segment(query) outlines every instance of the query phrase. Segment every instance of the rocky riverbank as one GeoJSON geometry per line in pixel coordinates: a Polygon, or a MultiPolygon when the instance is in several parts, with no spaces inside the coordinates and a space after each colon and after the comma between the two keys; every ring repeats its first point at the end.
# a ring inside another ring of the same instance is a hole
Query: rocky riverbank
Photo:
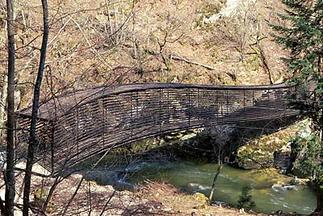
{"type": "MultiPolygon", "coordinates": [[[[172,186],[161,183],[150,182],[135,192],[126,191],[118,191],[109,185],[99,185],[92,181],[85,180],[82,175],[74,174],[65,179],[60,182],[55,190],[46,212],[41,211],[41,207],[49,191],[55,180],[54,178],[33,176],[32,183],[32,206],[31,215],[49,215],[56,216],[64,214],[69,215],[151,215],[155,214],[162,215],[251,215],[238,210],[226,208],[220,206],[209,206],[207,198],[201,194],[188,195],[182,193],[172,186]]],[[[17,179],[17,195],[16,202],[19,207],[22,203],[22,188],[23,174],[17,173],[19,175],[17,179]]],[[[39,165],[35,165],[34,171],[41,175],[47,172],[39,165]]],[[[15,215],[22,215],[21,210],[17,207],[15,215]]],[[[1,193],[1,198],[4,199],[4,189],[2,186],[1,193]]],[[[3,186],[3,176],[1,176],[1,183],[3,186]]]]}
{"type": "Polygon", "coordinates": [[[310,123],[308,120],[303,120],[292,125],[286,128],[282,128],[282,129],[270,134],[264,134],[257,138],[248,141],[237,150],[237,154],[236,159],[240,168],[247,169],[258,169],[262,168],[275,167],[284,171],[288,169],[291,164],[290,158],[291,148],[291,142],[297,135],[301,136],[305,136],[311,132],[309,127],[310,123]]]}
{"type": "MultiPolygon", "coordinates": [[[[139,187],[138,191],[134,192],[126,191],[118,191],[109,185],[99,185],[95,182],[85,180],[82,175],[74,174],[60,182],[55,190],[46,212],[41,211],[41,207],[55,179],[36,176],[33,176],[32,183],[32,215],[41,215],[56,216],[65,214],[70,215],[137,215],[202,215],[206,216],[225,215],[229,216],[248,215],[264,215],[266,214],[247,213],[242,210],[234,209],[220,203],[209,205],[208,200],[203,194],[199,193],[191,194],[183,193],[173,186],[165,183],[149,182],[139,187]]],[[[23,176],[19,175],[17,179],[17,197],[16,201],[18,205],[22,204],[22,184],[23,176]]],[[[40,174],[47,173],[40,165],[35,165],[34,171],[40,174]]],[[[17,207],[15,215],[21,215],[21,211],[17,207]]],[[[4,196],[2,187],[1,193],[1,197],[4,196]]],[[[1,184],[3,184],[3,179],[1,175],[1,184]]]]}

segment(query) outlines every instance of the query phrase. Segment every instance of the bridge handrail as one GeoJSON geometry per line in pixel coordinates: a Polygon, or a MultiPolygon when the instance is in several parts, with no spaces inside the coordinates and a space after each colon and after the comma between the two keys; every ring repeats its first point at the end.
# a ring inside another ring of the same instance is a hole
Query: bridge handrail
{"type": "MultiPolygon", "coordinates": [[[[67,92],[55,98],[52,98],[43,102],[41,106],[50,102],[56,99],[57,100],[63,99],[66,97],[75,96],[75,94],[89,92],[86,96],[81,98],[73,105],[64,111],[59,115],[56,116],[56,118],[63,116],[68,113],[75,108],[94,101],[101,98],[106,97],[110,95],[115,95],[125,93],[142,91],[156,89],[191,89],[216,90],[266,90],[289,89],[296,86],[286,83],[282,83],[270,85],[242,85],[238,86],[234,85],[220,85],[198,84],[169,83],[137,83],[135,84],[127,84],[112,86],[99,86],[87,89],[82,89],[70,92],[67,92]]],[[[17,112],[17,114],[26,118],[31,117],[31,107],[28,107],[17,112]]],[[[47,119],[43,117],[39,118],[43,120],[47,119]]],[[[52,120],[51,118],[46,120],[52,120]]]]}

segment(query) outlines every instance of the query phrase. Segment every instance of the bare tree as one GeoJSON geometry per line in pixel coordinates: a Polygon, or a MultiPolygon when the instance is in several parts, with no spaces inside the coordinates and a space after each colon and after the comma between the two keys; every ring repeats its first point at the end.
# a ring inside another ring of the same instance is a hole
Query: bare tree
{"type": "Polygon", "coordinates": [[[26,171],[24,181],[23,209],[23,215],[28,216],[29,210],[29,204],[32,169],[34,158],[34,154],[37,144],[36,129],[38,112],[39,108],[40,93],[41,87],[45,66],[47,47],[49,30],[48,15],[48,4],[47,0],[42,0],[43,20],[43,36],[41,48],[40,53],[41,51],[40,59],[37,76],[34,88],[33,99],[32,112],[32,116],[30,130],[30,135],[28,149],[27,158],[26,171]]]}
{"type": "Polygon", "coordinates": [[[213,139],[212,145],[214,154],[217,155],[218,165],[218,167],[215,176],[214,176],[209,197],[209,201],[212,202],[212,200],[216,187],[216,182],[219,175],[220,174],[223,167],[224,153],[224,149],[229,145],[227,145],[229,142],[231,138],[232,133],[234,132],[234,128],[232,126],[226,125],[222,125],[224,126],[218,126],[210,128],[208,128],[206,132],[211,138],[212,141],[213,139]]]}
{"type": "Polygon", "coordinates": [[[15,187],[14,164],[15,155],[14,132],[15,120],[14,107],[15,75],[15,45],[14,14],[14,0],[7,0],[7,23],[8,45],[8,79],[7,102],[8,105],[7,110],[7,155],[6,162],[5,181],[6,185],[5,200],[5,215],[9,216],[14,215],[14,209],[15,187]]]}

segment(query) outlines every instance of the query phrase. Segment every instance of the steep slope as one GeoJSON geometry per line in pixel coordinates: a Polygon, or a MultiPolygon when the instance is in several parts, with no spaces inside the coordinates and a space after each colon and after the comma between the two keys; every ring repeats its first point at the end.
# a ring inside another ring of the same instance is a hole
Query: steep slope
{"type": "MultiPolygon", "coordinates": [[[[50,2],[50,37],[46,78],[43,86],[44,98],[58,94],[63,91],[101,84],[114,84],[138,82],[172,82],[226,84],[267,84],[271,82],[282,82],[286,77],[285,69],[280,58],[285,53],[273,41],[268,23],[279,22],[276,13],[282,10],[280,0],[252,0],[248,1],[202,0],[191,1],[187,0],[151,0],[131,1],[101,0],[97,1],[79,0],[71,1],[58,0],[50,2]]],[[[41,35],[41,6],[37,0],[23,1],[18,1],[16,6],[17,22],[17,77],[18,87],[23,96],[23,107],[30,103],[31,88],[37,68],[41,35]]],[[[0,31],[1,62],[5,63],[5,31],[0,31]]],[[[0,24],[5,26],[4,13],[5,0],[0,0],[0,24]]],[[[1,64],[0,70],[5,71],[6,64],[1,64]]]]}

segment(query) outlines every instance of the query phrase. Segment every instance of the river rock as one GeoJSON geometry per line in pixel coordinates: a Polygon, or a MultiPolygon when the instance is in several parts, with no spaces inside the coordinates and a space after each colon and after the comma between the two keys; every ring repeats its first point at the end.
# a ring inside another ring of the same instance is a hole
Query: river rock
{"type": "Polygon", "coordinates": [[[220,207],[228,207],[228,204],[226,202],[220,201],[213,201],[212,205],[220,207]]]}
{"type": "Polygon", "coordinates": [[[237,159],[239,168],[248,169],[254,169],[267,168],[272,166],[273,164],[273,156],[272,152],[264,151],[261,149],[255,149],[251,146],[247,145],[242,147],[238,150],[237,159]]]}
{"type": "Polygon", "coordinates": [[[183,141],[191,139],[195,137],[196,137],[196,133],[189,133],[191,134],[187,134],[180,138],[179,140],[183,141]]]}
{"type": "Polygon", "coordinates": [[[188,192],[193,193],[197,191],[198,191],[199,187],[199,184],[195,183],[188,183],[186,187],[188,191],[188,192]]]}
{"type": "MultiPolygon", "coordinates": [[[[36,163],[35,163],[32,168],[32,172],[34,172],[34,173],[42,175],[47,176],[51,175],[51,172],[50,172],[42,166],[40,164],[36,163]]],[[[22,161],[18,163],[15,166],[16,168],[21,169],[25,169],[26,167],[26,162],[24,161],[22,161]]]]}
{"type": "Polygon", "coordinates": [[[208,186],[204,186],[196,183],[188,183],[186,187],[188,192],[193,193],[197,192],[206,191],[211,189],[212,188],[208,186]]]}
{"type": "Polygon", "coordinates": [[[290,182],[291,185],[307,185],[310,181],[310,179],[303,178],[299,178],[295,176],[290,182]]]}
{"type": "Polygon", "coordinates": [[[272,189],[277,192],[282,192],[290,190],[295,190],[298,188],[294,185],[286,185],[278,184],[274,184],[273,186],[272,184],[272,189]]]}
{"type": "Polygon", "coordinates": [[[262,136],[255,139],[251,140],[244,145],[239,148],[237,152],[237,158],[238,166],[245,169],[255,169],[271,167],[274,165],[279,168],[286,169],[290,162],[289,163],[290,142],[289,144],[290,137],[294,137],[300,128],[303,123],[300,122],[278,131],[271,134],[266,134],[262,136]]]}

